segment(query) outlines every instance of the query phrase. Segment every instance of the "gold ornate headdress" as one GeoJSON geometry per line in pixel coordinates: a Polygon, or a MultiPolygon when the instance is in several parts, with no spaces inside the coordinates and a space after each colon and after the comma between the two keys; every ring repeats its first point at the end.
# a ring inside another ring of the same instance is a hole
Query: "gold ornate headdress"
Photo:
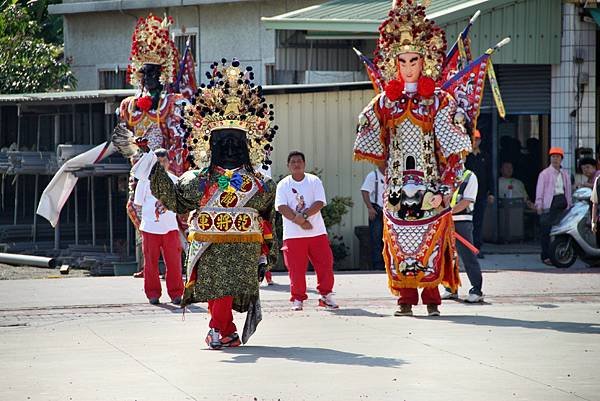
{"type": "Polygon", "coordinates": [[[205,73],[209,80],[208,84],[202,84],[191,101],[191,105],[186,106],[182,125],[186,132],[188,150],[196,167],[201,168],[209,166],[211,157],[210,140],[210,135],[224,129],[237,129],[245,132],[251,162],[254,167],[262,165],[265,169],[272,163],[269,157],[273,148],[271,144],[278,128],[275,124],[272,128],[270,123],[274,120],[273,104],[266,104],[261,85],[257,86],[252,82],[255,77],[251,67],[247,67],[243,72],[239,67],[239,61],[233,59],[231,66],[227,66],[227,60],[222,58],[220,66],[217,62],[210,65],[211,71],[205,73]]]}
{"type": "Polygon", "coordinates": [[[169,28],[173,21],[172,17],[166,17],[162,19],[151,14],[146,18],[140,18],[137,23],[135,30],[132,36],[132,44],[130,58],[131,63],[128,67],[128,79],[131,85],[138,86],[141,82],[142,77],[140,71],[144,64],[153,64],[161,66],[161,71],[160,82],[164,85],[174,82],[177,72],[179,58],[177,49],[169,34],[169,28]]]}
{"type": "Polygon", "coordinates": [[[396,59],[400,54],[409,53],[418,53],[424,58],[422,75],[436,80],[441,72],[446,50],[446,42],[444,30],[435,25],[433,21],[426,19],[425,7],[428,2],[422,2],[418,4],[416,0],[395,0],[386,20],[379,27],[380,36],[377,44],[375,62],[383,73],[385,81],[389,81],[397,77],[396,59]]]}

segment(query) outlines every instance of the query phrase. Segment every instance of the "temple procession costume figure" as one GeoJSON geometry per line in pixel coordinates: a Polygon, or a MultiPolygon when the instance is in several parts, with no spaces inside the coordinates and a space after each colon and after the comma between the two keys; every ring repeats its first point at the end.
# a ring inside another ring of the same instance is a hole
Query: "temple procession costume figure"
{"type": "Polygon", "coordinates": [[[206,342],[210,349],[238,346],[240,341],[231,311],[248,312],[242,338],[245,344],[261,319],[259,296],[259,282],[275,260],[277,246],[269,246],[269,257],[259,263],[265,241],[271,245],[272,236],[262,231],[264,219],[273,219],[276,184],[258,169],[266,169],[271,163],[269,156],[273,149],[271,144],[278,126],[271,126],[273,116],[272,105],[266,105],[261,86],[254,86],[251,67],[241,70],[235,58],[229,66],[224,58],[220,64],[214,63],[207,74],[209,82],[202,85],[185,110],[182,124],[193,169],[183,174],[174,184],[151,152],[144,155],[136,165],[133,172],[138,179],[150,173],[149,178],[152,192],[168,209],[180,214],[190,212],[189,250],[187,256],[188,280],[185,287],[182,306],[198,302],[208,302],[211,318],[206,342]]]}
{"type": "MultiPolygon", "coordinates": [[[[132,44],[127,76],[129,83],[140,90],[135,95],[125,98],[121,103],[117,113],[120,122],[115,129],[112,142],[122,154],[130,159],[133,165],[141,155],[138,147],[152,150],[163,148],[168,152],[170,172],[179,176],[189,169],[187,158],[187,151],[184,147],[184,132],[180,126],[182,112],[186,102],[185,97],[172,91],[172,85],[178,77],[179,58],[178,51],[169,34],[169,28],[173,21],[171,17],[160,18],[151,14],[146,18],[139,19],[132,37],[132,44]],[[131,144],[131,137],[135,138],[137,146],[131,144]]],[[[127,207],[129,217],[137,229],[140,224],[140,213],[133,205],[133,196],[135,188],[135,181],[130,179],[130,196],[127,207]]]]}
{"type": "Polygon", "coordinates": [[[431,317],[439,315],[438,306],[441,302],[438,284],[455,289],[459,286],[458,266],[455,248],[454,229],[448,198],[459,185],[463,170],[463,159],[471,150],[471,142],[463,127],[456,124],[457,106],[452,96],[435,85],[441,77],[446,47],[445,33],[425,16],[425,7],[412,0],[396,0],[393,5],[388,17],[381,25],[374,63],[379,72],[383,91],[374,98],[359,116],[359,128],[354,147],[354,158],[385,166],[384,218],[384,247],[383,254],[391,293],[399,297],[396,316],[412,316],[412,306],[418,303],[418,288],[423,288],[422,299],[431,317]]]}

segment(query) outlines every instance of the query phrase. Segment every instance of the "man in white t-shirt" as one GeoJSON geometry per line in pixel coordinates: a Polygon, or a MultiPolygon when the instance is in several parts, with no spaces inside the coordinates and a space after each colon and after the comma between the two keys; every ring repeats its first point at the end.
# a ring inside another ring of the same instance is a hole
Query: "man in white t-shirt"
{"type": "MultiPolygon", "coordinates": [[[[159,200],[152,195],[148,179],[138,181],[135,193],[134,204],[142,208],[142,217],[139,229],[142,235],[142,246],[144,258],[144,288],[146,296],[151,304],[158,304],[161,294],[161,286],[158,263],[161,252],[166,268],[165,276],[168,294],[174,304],[180,304],[183,292],[182,271],[181,261],[182,249],[178,225],[175,213],[165,208],[159,200]]],[[[165,149],[159,148],[154,151],[159,163],[167,170],[169,164],[168,154],[165,149]]],[[[178,178],[173,174],[168,172],[169,176],[174,183],[178,178]]]]}
{"type": "MultiPolygon", "coordinates": [[[[453,195],[450,204],[452,208],[452,215],[455,226],[456,233],[471,243],[473,243],[473,212],[478,190],[478,183],[477,176],[469,170],[465,170],[462,183],[453,195]]],[[[460,241],[456,241],[457,250],[471,284],[471,288],[465,302],[472,303],[476,303],[483,302],[484,298],[482,291],[482,278],[481,269],[476,255],[460,241]]],[[[447,287],[441,295],[441,299],[458,299],[458,294],[450,291],[447,287]]]]}
{"type": "Polygon", "coordinates": [[[385,173],[384,168],[381,166],[367,174],[361,188],[361,194],[368,212],[371,245],[372,269],[385,270],[385,266],[383,258],[383,203],[384,181],[385,173]]]}
{"type": "Polygon", "coordinates": [[[284,261],[289,273],[292,310],[303,310],[303,301],[308,298],[306,292],[306,273],[309,259],[315,270],[318,282],[317,289],[321,295],[319,302],[319,306],[330,308],[338,308],[333,298],[332,294],[334,282],[333,265],[333,258],[325,225],[320,211],[326,204],[326,196],[321,180],[316,176],[305,172],[305,155],[298,151],[292,151],[287,157],[287,165],[291,174],[280,181],[277,186],[275,208],[283,215],[283,247],[284,261]]]}

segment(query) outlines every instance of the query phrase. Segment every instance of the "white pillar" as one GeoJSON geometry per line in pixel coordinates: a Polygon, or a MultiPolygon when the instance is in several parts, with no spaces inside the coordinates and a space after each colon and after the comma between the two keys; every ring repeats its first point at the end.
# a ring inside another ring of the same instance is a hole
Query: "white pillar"
{"type": "Polygon", "coordinates": [[[551,133],[550,146],[561,146],[565,152],[563,167],[571,173],[575,173],[575,149],[579,147],[586,147],[595,148],[596,128],[596,112],[596,24],[580,20],[578,7],[574,4],[563,4],[561,50],[561,64],[552,66],[551,133]],[[587,82],[583,87],[579,85],[580,106],[578,109],[578,76],[580,82],[587,82]]]}

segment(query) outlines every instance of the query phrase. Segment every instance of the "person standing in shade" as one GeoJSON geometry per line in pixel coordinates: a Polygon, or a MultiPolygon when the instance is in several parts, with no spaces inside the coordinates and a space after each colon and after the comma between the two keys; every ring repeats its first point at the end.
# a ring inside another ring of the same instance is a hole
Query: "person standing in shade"
{"type": "Polygon", "coordinates": [[[577,188],[585,187],[589,188],[593,188],[596,179],[600,174],[600,170],[597,169],[596,160],[587,156],[586,158],[582,158],[579,162],[579,165],[582,172],[586,179],[586,182],[578,185],[577,188]]]}
{"type": "Polygon", "coordinates": [[[383,166],[379,166],[366,176],[361,188],[361,194],[368,211],[369,225],[371,245],[372,268],[378,270],[385,270],[385,265],[382,254],[383,250],[383,199],[385,170],[383,166]]]}
{"type": "MultiPolygon", "coordinates": [[[[142,235],[142,245],[144,260],[143,276],[145,294],[151,304],[158,304],[161,294],[161,285],[159,273],[159,258],[162,253],[166,268],[165,276],[168,294],[174,304],[180,305],[183,293],[182,268],[181,260],[183,247],[181,243],[179,229],[176,214],[165,207],[162,202],[152,194],[149,180],[143,179],[138,181],[135,192],[134,204],[141,207],[141,223],[139,229],[142,235]]],[[[167,170],[170,163],[167,150],[160,148],[154,151],[158,161],[173,182],[177,182],[177,177],[167,170]]]]}
{"type": "Polygon", "coordinates": [[[590,200],[592,204],[591,223],[592,229],[596,236],[596,247],[600,249],[600,230],[598,226],[600,222],[600,217],[598,211],[598,205],[600,197],[600,175],[595,180],[591,195],[590,200]]]}
{"type": "MultiPolygon", "coordinates": [[[[477,198],[475,201],[473,213],[473,245],[477,248],[481,250],[482,246],[482,229],[487,203],[493,203],[494,198],[490,189],[492,181],[492,172],[491,159],[488,154],[480,149],[481,139],[481,133],[476,128],[473,132],[473,142],[472,153],[467,156],[465,163],[465,167],[470,170],[478,177],[479,189],[477,198]]],[[[483,258],[483,252],[480,252],[476,257],[483,258]]]]}
{"type": "Polygon", "coordinates": [[[316,273],[318,282],[317,289],[321,295],[318,306],[334,309],[339,307],[333,298],[334,275],[333,270],[333,256],[321,211],[326,204],[326,196],[321,180],[316,176],[305,172],[305,157],[303,153],[298,151],[293,151],[288,154],[287,165],[291,174],[278,182],[275,201],[275,208],[283,215],[283,249],[284,261],[289,273],[292,310],[298,311],[303,309],[303,302],[308,298],[306,292],[306,273],[309,260],[313,266],[316,273]]]}
{"type": "Polygon", "coordinates": [[[498,182],[498,194],[499,198],[518,199],[523,199],[528,208],[536,209],[534,205],[530,200],[524,184],[521,180],[513,177],[513,165],[511,161],[503,161],[501,167],[501,175],[498,182]]]}
{"type": "Polygon", "coordinates": [[[541,251],[541,258],[543,262],[548,265],[552,265],[549,255],[550,232],[553,225],[559,221],[565,210],[571,207],[571,182],[567,173],[560,167],[565,153],[561,147],[552,147],[549,151],[550,161],[550,165],[541,172],[538,178],[536,189],[536,200],[535,204],[537,212],[540,217],[541,251]]]}
{"type": "MultiPolygon", "coordinates": [[[[456,233],[468,241],[472,243],[473,239],[473,216],[474,204],[477,197],[478,187],[478,180],[476,174],[466,169],[462,178],[462,182],[458,189],[453,194],[450,204],[456,233]]],[[[482,291],[482,278],[481,269],[476,255],[460,241],[456,241],[457,250],[471,284],[471,288],[465,302],[472,303],[476,303],[483,302],[484,298],[482,291]]],[[[453,292],[450,288],[446,288],[441,295],[441,299],[458,299],[458,295],[457,290],[453,292]]]]}

